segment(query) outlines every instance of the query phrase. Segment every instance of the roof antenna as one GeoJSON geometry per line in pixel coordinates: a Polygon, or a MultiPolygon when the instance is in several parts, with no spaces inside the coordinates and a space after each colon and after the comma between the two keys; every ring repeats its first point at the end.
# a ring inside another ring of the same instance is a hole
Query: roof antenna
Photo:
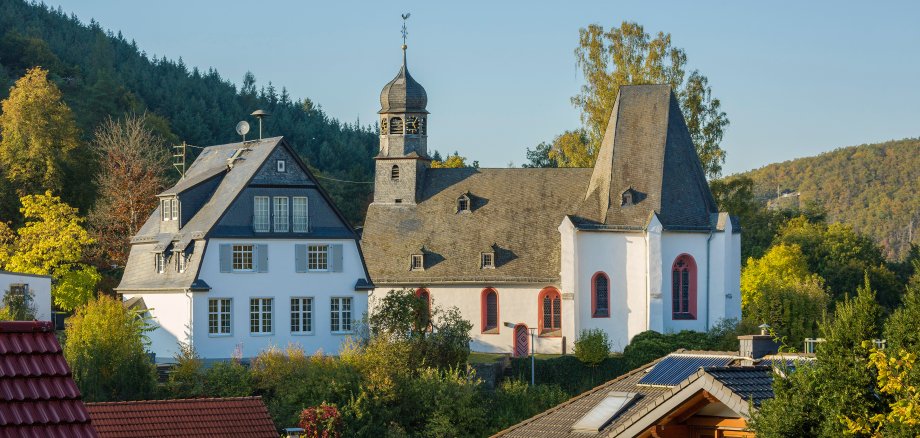
{"type": "Polygon", "coordinates": [[[173,145],[174,152],[173,156],[174,160],[173,164],[175,168],[176,168],[180,175],[180,179],[184,178],[186,170],[186,153],[187,145],[185,141],[180,145],[173,145]]]}
{"type": "Polygon", "coordinates": [[[261,141],[262,137],[262,119],[271,115],[271,113],[267,111],[259,109],[259,110],[254,111],[251,115],[257,118],[259,122],[259,138],[261,141]]]}
{"type": "Polygon", "coordinates": [[[249,132],[250,128],[250,126],[248,122],[244,121],[240,121],[236,126],[236,130],[237,134],[241,135],[243,143],[245,143],[245,137],[248,132],[249,132]]]}

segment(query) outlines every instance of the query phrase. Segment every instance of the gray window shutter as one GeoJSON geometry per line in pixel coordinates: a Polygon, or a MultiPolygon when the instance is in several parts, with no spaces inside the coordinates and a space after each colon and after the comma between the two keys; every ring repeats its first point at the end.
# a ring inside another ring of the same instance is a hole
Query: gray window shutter
{"type": "Polygon", "coordinates": [[[268,253],[267,244],[259,244],[255,245],[257,253],[258,266],[257,267],[257,272],[268,272],[268,253]]]}
{"type": "Polygon", "coordinates": [[[230,244],[220,244],[219,249],[220,271],[227,273],[232,271],[232,249],[230,244]]]}
{"type": "Polygon", "coordinates": [[[330,244],[331,252],[332,268],[332,272],[342,272],[343,246],[342,244],[330,244]]]}
{"type": "Polygon", "coordinates": [[[306,244],[295,244],[295,272],[299,273],[303,273],[307,272],[306,251],[306,244]]]}

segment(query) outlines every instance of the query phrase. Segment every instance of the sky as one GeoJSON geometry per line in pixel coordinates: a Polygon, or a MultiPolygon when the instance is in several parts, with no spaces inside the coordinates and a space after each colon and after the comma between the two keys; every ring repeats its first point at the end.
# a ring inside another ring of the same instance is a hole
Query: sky
{"type": "Polygon", "coordinates": [[[426,88],[429,99],[429,149],[447,153],[456,151],[488,168],[525,163],[525,150],[580,125],[579,112],[570,102],[583,83],[574,55],[579,29],[594,23],[610,28],[624,21],[638,21],[648,33],[670,32],[673,45],[685,49],[689,70],[697,69],[709,79],[713,96],[719,99],[731,123],[721,143],[727,154],[724,175],[846,146],[920,136],[920,2],[812,1],[771,2],[601,1],[399,1],[385,2],[272,0],[268,1],[170,0],[147,1],[101,0],[43,0],[88,22],[92,17],[105,28],[121,32],[149,55],[178,59],[204,70],[213,67],[225,78],[239,85],[246,71],[252,71],[260,85],[285,86],[293,98],[310,98],[331,116],[350,123],[372,124],[376,120],[381,88],[397,74],[401,61],[401,13],[408,12],[408,66],[414,78],[426,88]]]}

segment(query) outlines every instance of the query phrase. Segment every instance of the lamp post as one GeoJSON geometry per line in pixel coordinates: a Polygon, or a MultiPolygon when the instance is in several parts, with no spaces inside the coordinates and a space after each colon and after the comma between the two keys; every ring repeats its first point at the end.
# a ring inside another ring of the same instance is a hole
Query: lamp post
{"type": "MultiPolygon", "coordinates": [[[[537,328],[527,327],[526,324],[520,323],[519,324],[508,322],[504,322],[503,325],[509,328],[514,329],[519,325],[523,325],[528,328],[530,335],[530,342],[531,350],[530,354],[531,360],[531,386],[535,386],[535,350],[534,339],[537,328]]],[[[512,330],[512,337],[516,336],[512,330]]]]}

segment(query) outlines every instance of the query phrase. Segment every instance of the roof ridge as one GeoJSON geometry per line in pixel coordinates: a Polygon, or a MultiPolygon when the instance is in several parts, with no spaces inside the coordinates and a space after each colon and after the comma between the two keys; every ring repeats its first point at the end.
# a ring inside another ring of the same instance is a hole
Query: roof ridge
{"type": "Polygon", "coordinates": [[[245,396],[243,397],[211,397],[193,398],[171,399],[136,400],[103,402],[85,402],[86,405],[100,406],[111,405],[145,404],[167,403],[185,403],[209,401],[239,401],[260,400],[262,396],[245,396]]]}
{"type": "Polygon", "coordinates": [[[50,321],[41,321],[35,320],[33,321],[4,321],[0,322],[0,333],[50,333],[54,331],[54,324],[50,321]]]}

